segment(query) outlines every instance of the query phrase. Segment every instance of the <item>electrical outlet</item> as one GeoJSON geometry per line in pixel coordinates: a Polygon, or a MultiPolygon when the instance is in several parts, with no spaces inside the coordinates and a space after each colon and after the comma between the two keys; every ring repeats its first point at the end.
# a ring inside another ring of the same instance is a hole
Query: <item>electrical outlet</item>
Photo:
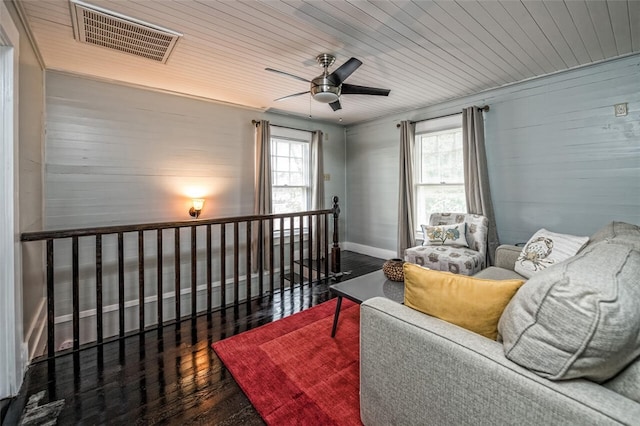
{"type": "Polygon", "coordinates": [[[619,104],[615,104],[614,106],[615,116],[626,116],[628,112],[627,109],[627,103],[621,103],[619,104]]]}
{"type": "Polygon", "coordinates": [[[331,177],[330,174],[324,174],[324,181],[330,181],[331,177]]]}

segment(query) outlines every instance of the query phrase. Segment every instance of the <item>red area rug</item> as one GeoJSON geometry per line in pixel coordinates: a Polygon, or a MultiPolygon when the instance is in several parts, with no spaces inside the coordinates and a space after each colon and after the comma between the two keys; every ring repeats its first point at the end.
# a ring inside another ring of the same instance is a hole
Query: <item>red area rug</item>
{"type": "Polygon", "coordinates": [[[336,298],[302,312],[215,343],[213,348],[267,424],[272,425],[361,425],[359,409],[359,305],[344,299],[335,339],[330,337],[336,298]]]}

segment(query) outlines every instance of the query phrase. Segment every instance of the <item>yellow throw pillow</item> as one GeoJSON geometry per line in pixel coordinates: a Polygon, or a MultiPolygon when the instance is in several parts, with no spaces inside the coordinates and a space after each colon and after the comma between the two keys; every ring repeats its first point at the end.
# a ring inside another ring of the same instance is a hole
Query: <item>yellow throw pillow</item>
{"type": "Polygon", "coordinates": [[[494,340],[497,338],[497,326],[501,315],[507,304],[524,282],[516,279],[504,280],[494,280],[482,279],[427,269],[414,264],[404,263],[405,291],[404,304],[412,308],[432,316],[460,326],[494,340]]]}

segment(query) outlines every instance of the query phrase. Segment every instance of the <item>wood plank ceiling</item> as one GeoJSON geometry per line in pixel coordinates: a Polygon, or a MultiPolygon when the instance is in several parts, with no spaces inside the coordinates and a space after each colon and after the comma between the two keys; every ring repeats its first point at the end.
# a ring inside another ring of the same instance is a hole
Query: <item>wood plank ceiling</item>
{"type": "Polygon", "coordinates": [[[640,0],[577,0],[387,1],[354,1],[244,0],[237,1],[195,0],[87,0],[92,4],[184,34],[166,64],[79,42],[73,38],[69,0],[13,0],[19,3],[47,68],[196,96],[260,109],[312,117],[320,120],[350,124],[425,106],[519,81],[608,59],[640,52],[640,0]],[[347,95],[341,96],[342,110],[335,112],[327,105],[313,101],[306,95],[275,102],[276,98],[310,89],[305,82],[265,71],[268,66],[311,80],[322,73],[314,57],[324,52],[336,55],[334,68],[353,56],[364,63],[346,82],[353,84],[391,89],[390,97],[347,95]]]}

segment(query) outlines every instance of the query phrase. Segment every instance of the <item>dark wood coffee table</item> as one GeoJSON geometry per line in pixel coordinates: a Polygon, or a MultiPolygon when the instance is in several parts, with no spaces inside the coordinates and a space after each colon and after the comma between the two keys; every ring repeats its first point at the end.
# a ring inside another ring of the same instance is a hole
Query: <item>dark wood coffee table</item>
{"type": "Polygon", "coordinates": [[[359,304],[371,298],[381,296],[403,304],[404,297],[404,283],[391,281],[387,279],[381,270],[368,274],[364,275],[335,284],[330,286],[330,292],[338,297],[331,335],[331,337],[335,337],[341,306],[343,296],[344,297],[359,304]]]}

